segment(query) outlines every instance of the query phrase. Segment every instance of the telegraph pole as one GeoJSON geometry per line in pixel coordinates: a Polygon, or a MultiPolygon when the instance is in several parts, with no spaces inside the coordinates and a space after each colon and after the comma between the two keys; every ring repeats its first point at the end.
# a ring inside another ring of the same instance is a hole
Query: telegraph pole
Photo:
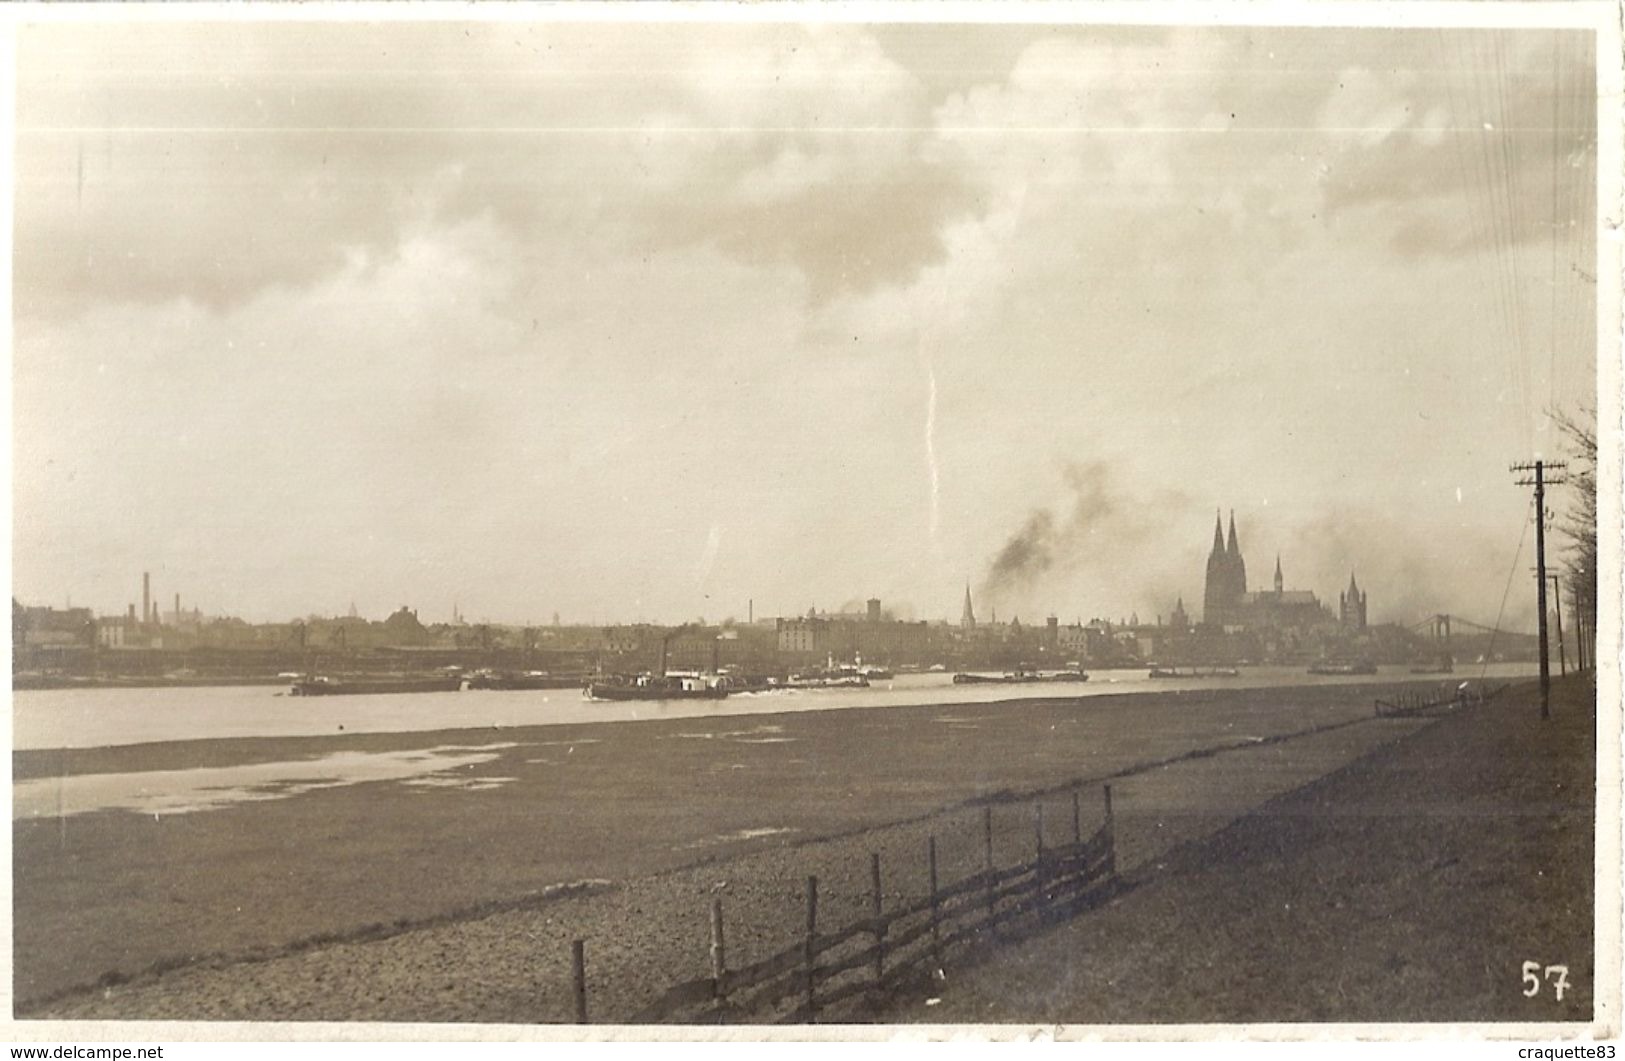
{"type": "Polygon", "coordinates": [[[1533,478],[1517,479],[1517,485],[1534,487],[1534,501],[1537,536],[1537,593],[1541,707],[1541,719],[1550,718],[1549,698],[1550,684],[1547,626],[1546,583],[1544,544],[1544,496],[1546,486],[1563,484],[1564,479],[1548,480],[1544,476],[1547,469],[1565,469],[1565,462],[1548,462],[1537,460],[1531,464],[1527,463],[1513,464],[1510,470],[1514,472],[1533,472],[1533,478]]]}

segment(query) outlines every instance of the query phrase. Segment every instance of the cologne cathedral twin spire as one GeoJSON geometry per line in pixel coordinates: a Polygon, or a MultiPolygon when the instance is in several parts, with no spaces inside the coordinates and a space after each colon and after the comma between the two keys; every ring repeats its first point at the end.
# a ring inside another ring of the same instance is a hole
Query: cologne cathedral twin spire
{"type": "Polygon", "coordinates": [[[1207,562],[1204,602],[1203,621],[1209,624],[1222,624],[1237,617],[1247,591],[1247,581],[1245,563],[1240,550],[1232,511],[1229,525],[1228,542],[1225,538],[1221,518],[1216,512],[1213,547],[1207,562]]]}

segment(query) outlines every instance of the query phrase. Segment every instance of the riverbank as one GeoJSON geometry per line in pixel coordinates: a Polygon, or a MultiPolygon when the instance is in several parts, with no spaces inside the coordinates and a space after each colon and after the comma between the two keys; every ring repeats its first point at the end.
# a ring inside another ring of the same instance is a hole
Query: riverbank
{"type": "MultiPolygon", "coordinates": [[[[718,886],[730,896],[730,948],[743,957],[792,933],[804,873],[829,881],[830,912],[863,894],[869,850],[886,852],[889,888],[923,893],[925,832],[944,836],[942,872],[973,871],[982,853],[971,835],[976,804],[1092,778],[1122,777],[1118,808],[1124,861],[1141,861],[1424,724],[1371,718],[1372,686],[1070,699],[606,725],[120,747],[73,752],[15,752],[17,777],[76,783],[123,769],[151,777],[211,765],[331,762],[333,754],[421,757],[454,748],[478,758],[418,785],[362,780],[297,791],[256,777],[243,801],[200,812],[95,811],[14,822],[17,1016],[207,1019],[569,1020],[569,939],[588,938],[596,1019],[628,1019],[660,990],[705,968],[705,909],[718,886]]],[[[1030,807],[1014,806],[997,843],[1013,859],[1030,843],[1030,807]]]]}
{"type": "MultiPolygon", "coordinates": [[[[566,932],[564,917],[640,968],[664,969],[654,952],[679,935],[703,953],[703,901],[721,864],[729,877],[758,872],[761,895],[796,889],[811,851],[844,866],[844,847],[902,820],[917,822],[1002,795],[1140,771],[1148,788],[1120,800],[1119,815],[1155,814],[1156,827],[1123,839],[1130,857],[1219,826],[1255,804],[1415,728],[1416,723],[1371,719],[1372,686],[1125,696],[502,730],[209,742],[13,754],[19,782],[99,783],[120,773],[165,784],[169,772],[315,762],[332,775],[319,788],[245,777],[238,799],[211,777],[217,810],[48,814],[14,823],[15,997],[20,1015],[197,1016],[279,1019],[324,1012],[330,1019],[548,1019],[532,975],[508,1010],[462,996],[415,1011],[419,995],[396,986],[381,1003],[318,991],[228,993],[187,988],[159,1007],[187,966],[207,967],[211,985],[230,985],[269,969],[263,960],[333,960],[335,941],[364,939],[359,955],[414,950],[429,925],[460,933],[512,913],[533,934],[566,932]],[[344,778],[356,761],[437,754],[476,759],[413,781],[344,778]],[[547,888],[599,880],[609,893],[555,902],[547,888]],[[693,897],[670,883],[684,871],[705,878],[693,897]]],[[[1030,825],[1024,816],[1012,826],[1012,844],[1030,841],[1030,825]]],[[[683,977],[695,975],[689,956],[670,964],[683,977]]],[[[622,1019],[641,1003],[629,986],[622,1019]]],[[[524,962],[537,963],[540,947],[526,946],[524,962]]],[[[922,850],[923,833],[904,844],[922,850]]]]}
{"type": "Polygon", "coordinates": [[[1140,864],[1127,875],[1132,889],[1110,905],[952,973],[930,999],[915,996],[879,1018],[887,1021],[1074,1024],[1256,1022],[1589,1021],[1593,997],[1593,858],[1596,754],[1594,689],[1572,677],[1554,684],[1553,718],[1541,722],[1534,687],[1522,684],[1488,705],[1464,710],[1249,813],[1222,831],[1140,864]],[[1541,990],[1526,998],[1523,962],[1540,964],[1541,990]],[[1568,986],[1560,1001],[1546,969],[1566,965],[1568,986]]]}

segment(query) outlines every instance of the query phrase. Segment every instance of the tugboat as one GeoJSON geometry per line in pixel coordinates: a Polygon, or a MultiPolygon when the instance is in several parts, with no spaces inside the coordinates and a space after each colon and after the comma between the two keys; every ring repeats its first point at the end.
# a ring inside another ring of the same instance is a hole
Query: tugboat
{"type": "Polygon", "coordinates": [[[654,674],[645,674],[632,678],[618,677],[607,680],[588,682],[585,691],[586,698],[597,700],[624,701],[633,700],[672,700],[723,699],[730,693],[724,679],[717,674],[716,651],[714,643],[712,672],[709,676],[668,674],[668,643],[693,625],[686,624],[670,632],[661,639],[658,671],[654,674]]]}
{"type": "Polygon", "coordinates": [[[635,700],[720,700],[729,695],[729,690],[722,684],[705,684],[702,679],[667,676],[644,675],[630,680],[623,679],[590,683],[587,688],[587,695],[589,699],[618,701],[635,700]]]}

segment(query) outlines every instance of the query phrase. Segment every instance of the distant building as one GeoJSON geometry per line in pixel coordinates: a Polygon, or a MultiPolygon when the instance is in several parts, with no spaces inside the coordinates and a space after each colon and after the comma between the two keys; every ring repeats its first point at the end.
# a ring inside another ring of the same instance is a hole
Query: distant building
{"type": "Polygon", "coordinates": [[[779,619],[776,626],[777,647],[779,652],[798,655],[822,655],[830,650],[830,623],[824,619],[798,617],[790,620],[779,619]]]}
{"type": "Polygon", "coordinates": [[[1311,590],[1285,590],[1279,555],[1276,564],[1272,590],[1248,592],[1245,564],[1241,554],[1233,511],[1226,541],[1217,515],[1213,545],[1207,564],[1203,621],[1207,626],[1230,629],[1305,629],[1328,624],[1332,618],[1311,590]]]}
{"type": "Polygon", "coordinates": [[[1176,631],[1183,631],[1189,628],[1190,624],[1189,618],[1184,606],[1182,596],[1180,596],[1169,619],[1169,626],[1176,631]]]}
{"type": "Polygon", "coordinates": [[[383,622],[389,644],[397,646],[421,646],[429,640],[428,631],[421,623],[415,610],[403,605],[383,622]]]}
{"type": "Polygon", "coordinates": [[[1339,622],[1344,629],[1353,632],[1364,631],[1368,626],[1366,593],[1358,588],[1352,571],[1348,588],[1339,595],[1339,622]]]}
{"type": "Polygon", "coordinates": [[[49,607],[22,606],[13,598],[13,630],[14,648],[46,648],[91,647],[97,642],[96,624],[90,608],[71,608],[60,610],[49,607]]]}
{"type": "Polygon", "coordinates": [[[961,621],[961,626],[966,629],[975,629],[976,621],[973,609],[971,593],[968,583],[965,590],[961,621]]]}
{"type": "Polygon", "coordinates": [[[1207,563],[1204,598],[1203,623],[1216,627],[1239,624],[1238,610],[1247,592],[1245,563],[1240,551],[1232,511],[1227,544],[1225,539],[1220,515],[1216,513],[1213,544],[1207,563]]]}

